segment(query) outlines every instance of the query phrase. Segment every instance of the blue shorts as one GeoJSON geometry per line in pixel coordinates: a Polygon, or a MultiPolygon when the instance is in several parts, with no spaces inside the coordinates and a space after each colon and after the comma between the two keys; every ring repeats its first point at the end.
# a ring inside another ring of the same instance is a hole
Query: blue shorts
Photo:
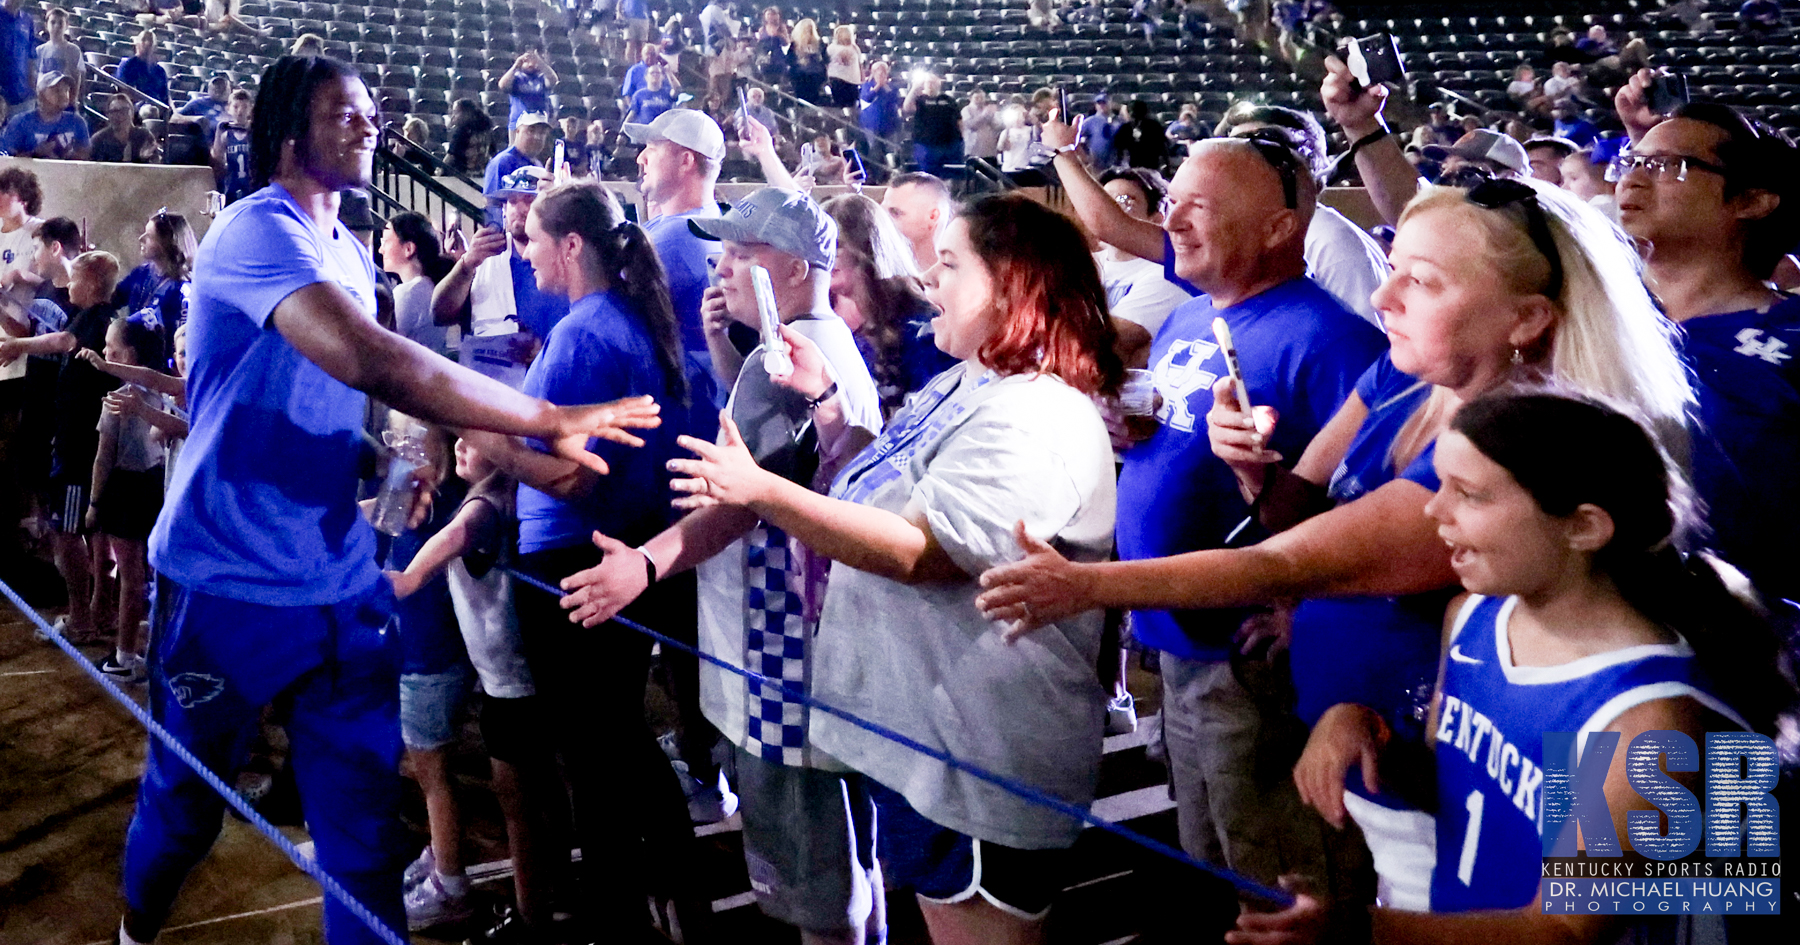
{"type": "Polygon", "coordinates": [[[403,742],[409,750],[430,750],[440,748],[454,740],[456,716],[470,689],[467,667],[459,665],[449,671],[433,674],[404,674],[400,676],[400,717],[403,742]]]}
{"type": "Polygon", "coordinates": [[[1025,920],[1043,920],[1063,886],[1069,866],[1069,849],[1021,850],[971,837],[932,822],[916,811],[901,795],[869,779],[869,791],[878,812],[877,846],[888,888],[909,889],[926,901],[945,905],[966,901],[977,895],[1004,912],[1025,920]]]}

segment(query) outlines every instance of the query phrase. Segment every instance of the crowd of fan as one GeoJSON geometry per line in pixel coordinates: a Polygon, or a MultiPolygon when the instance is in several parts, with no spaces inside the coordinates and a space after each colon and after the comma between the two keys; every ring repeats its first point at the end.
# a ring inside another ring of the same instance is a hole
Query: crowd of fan
{"type": "MultiPolygon", "coordinates": [[[[567,119],[555,168],[546,61],[529,51],[499,81],[514,99],[506,148],[482,162],[489,219],[468,240],[410,212],[376,225],[336,195],[365,186],[380,117],[355,71],[325,57],[284,57],[248,100],[217,84],[215,153],[248,125],[243,184],[197,250],[186,220],[164,211],[147,220],[131,275],[67,219],[36,220],[43,196],[30,170],[0,171],[0,240],[17,477],[70,592],[58,632],[107,645],[102,671],[151,686],[152,707],[221,772],[240,768],[259,705],[195,694],[196,678],[256,679],[290,713],[301,783],[321,863],[385,919],[423,929],[472,915],[460,810],[444,757],[472,693],[514,864],[514,907],[492,936],[530,942],[577,935],[554,914],[571,905],[589,934],[650,934],[649,923],[707,941],[711,904],[687,874],[696,824],[740,814],[759,905],[813,942],[882,942],[885,893],[915,892],[934,941],[1041,942],[1081,825],[762,685],[664,650],[679,726],[661,745],[643,719],[651,639],[598,624],[621,615],[1078,806],[1094,800],[1104,732],[1134,726],[1122,649],[1152,653],[1163,684],[1161,729],[1184,849],[1270,885],[1299,872],[1317,883],[1288,910],[1247,913],[1229,941],[1603,941],[1615,920],[1546,916],[1536,903],[1538,866],[1490,852],[1483,884],[1457,883],[1463,811],[1418,794],[1467,789],[1469,770],[1405,768],[1421,746],[1458,743],[1448,713],[1480,705],[1488,731],[1576,730],[1594,714],[1543,719],[1496,666],[1547,667],[1653,645],[1675,692],[1597,722],[1612,731],[1774,729],[1794,692],[1783,671],[1799,583],[1800,303],[1776,286],[1800,238],[1793,145],[1774,129],[1714,102],[1651,109],[1652,73],[1519,75],[1521,112],[1550,120],[1569,96],[1609,103],[1622,140],[1461,125],[1436,112],[1406,140],[1385,123],[1389,89],[1361,87],[1332,59],[1321,97],[1351,146],[1333,162],[1317,115],[1244,104],[1208,130],[1190,113],[1165,130],[1140,101],[1065,117],[1051,89],[1020,103],[952,102],[928,73],[898,92],[885,62],[863,62],[852,32],[766,14],[752,37],[735,33],[718,3],[701,12],[712,114],[671,101],[670,39],[626,2],[626,40],[636,44],[623,146],[567,119]],[[870,157],[910,114],[914,165],[950,173],[963,157],[996,153],[1020,183],[1055,180],[1080,223],[1017,193],[956,205],[943,174],[897,173],[878,202],[856,191],[816,203],[807,182],[862,179],[828,137],[790,161],[766,97],[732,92],[740,69],[824,107],[860,107],[870,157]],[[430,841],[409,866],[389,755],[400,744],[429,809],[430,841]],[[1328,180],[1354,173],[1387,226],[1379,240],[1319,200],[1328,180]],[[609,150],[635,154],[643,225],[592,181],[609,150]],[[1445,627],[1486,629],[1493,678],[1444,662],[1445,627]],[[388,488],[364,468],[362,391],[393,408],[376,427],[390,449],[388,488]],[[732,146],[758,164],[768,186],[722,208],[715,185],[732,146]],[[372,670],[392,604],[400,639],[390,674],[372,670]],[[1230,327],[1242,385],[1228,376],[1218,320],[1230,327]],[[512,580],[509,568],[561,586],[561,600],[512,580]]],[[[124,943],[150,942],[218,829],[219,801],[155,744],[126,851],[124,943]]],[[[1543,678],[1597,713],[1626,683],[1583,664],[1543,678]]],[[[1506,829],[1534,837],[1534,794],[1491,804],[1506,829]]],[[[62,120],[66,80],[46,73],[32,117],[62,120]]],[[[335,903],[325,910],[332,942],[366,940],[335,903]]],[[[449,152],[472,170],[481,132],[461,127],[449,152]]],[[[1527,737],[1510,749],[1542,769],[1542,751],[1527,737]]]]}

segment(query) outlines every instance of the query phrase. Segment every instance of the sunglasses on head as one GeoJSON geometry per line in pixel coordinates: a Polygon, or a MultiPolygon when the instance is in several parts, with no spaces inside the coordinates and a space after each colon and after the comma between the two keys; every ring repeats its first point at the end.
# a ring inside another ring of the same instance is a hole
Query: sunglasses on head
{"type": "Polygon", "coordinates": [[[1543,294],[1553,300],[1558,298],[1564,281],[1563,266],[1546,216],[1538,200],[1537,191],[1529,185],[1518,180],[1489,177],[1467,190],[1466,200],[1483,209],[1500,210],[1517,203],[1523,208],[1528,235],[1534,246],[1550,265],[1550,277],[1543,294]]]}
{"type": "Polygon", "coordinates": [[[1260,129],[1244,135],[1232,136],[1237,140],[1248,142],[1264,160],[1280,175],[1285,203],[1287,209],[1298,209],[1298,179],[1301,171],[1300,160],[1286,136],[1269,129],[1260,129]]]}

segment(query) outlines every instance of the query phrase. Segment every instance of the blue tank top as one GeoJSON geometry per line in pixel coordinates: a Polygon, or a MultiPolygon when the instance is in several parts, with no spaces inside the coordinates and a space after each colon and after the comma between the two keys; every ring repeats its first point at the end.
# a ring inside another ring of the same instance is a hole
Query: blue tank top
{"type": "Polygon", "coordinates": [[[1704,680],[1687,641],[1627,647],[1553,666],[1513,666],[1507,627],[1517,599],[1474,596],[1459,611],[1445,670],[1440,715],[1434,734],[1440,809],[1437,818],[1437,853],[1430,898],[1433,912],[1516,908],[1531,903],[1539,888],[1542,845],[1543,732],[1575,732],[1578,746],[1589,732],[1607,729],[1628,708],[1657,699],[1688,695],[1737,723],[1744,724],[1704,680]]]}

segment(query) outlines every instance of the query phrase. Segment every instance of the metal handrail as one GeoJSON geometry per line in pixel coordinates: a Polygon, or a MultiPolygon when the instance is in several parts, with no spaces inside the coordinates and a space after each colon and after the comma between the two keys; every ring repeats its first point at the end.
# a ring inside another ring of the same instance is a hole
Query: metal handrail
{"type": "MultiPolygon", "coordinates": [[[[376,175],[369,189],[379,192],[388,204],[408,209],[392,191],[396,177],[406,177],[414,186],[424,190],[428,199],[435,198],[447,206],[455,209],[466,218],[478,221],[484,217],[484,209],[443,184],[430,171],[407,159],[394,155],[388,146],[391,140],[402,142],[413,148],[408,154],[423,153],[428,159],[433,157],[416,143],[390,128],[384,128],[381,143],[375,155],[376,175]]],[[[452,173],[451,175],[479,191],[479,187],[462,175],[452,173]]]]}
{"type": "MultiPolygon", "coordinates": [[[[801,99],[779,88],[755,78],[750,78],[746,80],[751,86],[765,89],[765,96],[771,93],[804,109],[822,116],[864,138],[880,141],[888,147],[891,153],[898,155],[905,153],[900,142],[874,135],[861,128],[859,123],[854,123],[832,110],[801,99]]],[[[793,124],[795,120],[790,118],[789,123],[793,124]]]]}
{"type": "Polygon", "coordinates": [[[164,110],[173,116],[175,109],[171,103],[159,100],[124,82],[102,68],[84,60],[83,65],[84,75],[91,74],[98,77],[114,90],[127,95],[142,104],[148,104],[164,110]]]}
{"type": "Polygon", "coordinates": [[[392,141],[407,145],[412,149],[409,153],[421,154],[426,158],[428,171],[435,177],[453,177],[479,191],[482,186],[461,172],[453,168],[445,161],[439,158],[423,145],[407,137],[394,122],[389,122],[382,128],[383,146],[387,145],[392,141]]]}
{"type": "Polygon", "coordinates": [[[973,179],[978,178],[996,183],[1002,192],[1018,189],[1018,185],[1003,171],[988,159],[977,157],[965,157],[964,161],[965,167],[974,172],[964,179],[973,179]]]}

